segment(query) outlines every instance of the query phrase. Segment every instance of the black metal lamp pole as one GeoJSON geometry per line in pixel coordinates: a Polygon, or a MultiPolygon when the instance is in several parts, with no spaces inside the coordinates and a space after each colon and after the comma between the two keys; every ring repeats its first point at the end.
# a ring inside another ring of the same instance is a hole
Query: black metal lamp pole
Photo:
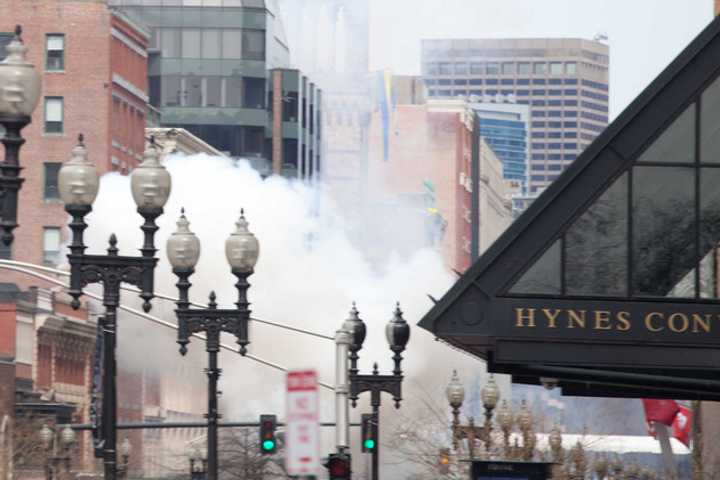
{"type": "Polygon", "coordinates": [[[344,329],[352,333],[352,342],[349,348],[350,368],[350,397],[353,407],[356,407],[358,396],[364,392],[371,392],[372,420],[377,432],[376,446],[372,453],[372,480],[379,480],[380,419],[379,414],[379,409],[381,405],[381,393],[385,392],[392,395],[396,408],[399,408],[402,398],[402,383],[403,377],[401,367],[402,355],[410,336],[410,327],[404,319],[398,302],[393,317],[386,326],[386,335],[390,348],[393,353],[394,368],[392,375],[379,375],[377,363],[374,364],[372,375],[365,375],[359,374],[357,363],[359,359],[358,353],[361,349],[366,335],[366,328],[364,322],[360,319],[354,303],[349,317],[344,324],[344,329]]]}
{"type": "Polygon", "coordinates": [[[1,241],[9,247],[14,239],[13,231],[17,226],[18,194],[24,180],[20,175],[21,168],[19,158],[20,147],[26,142],[19,132],[31,122],[31,115],[37,105],[40,91],[40,75],[26,59],[27,47],[22,43],[22,28],[18,25],[15,30],[15,36],[6,49],[8,53],[7,58],[0,63],[0,121],[5,129],[5,134],[1,140],[5,149],[5,159],[0,165],[0,219],[1,241]]]}
{"type": "Polygon", "coordinates": [[[220,338],[222,331],[236,335],[240,355],[245,355],[248,342],[248,323],[250,316],[249,304],[247,300],[247,291],[250,286],[247,279],[253,272],[259,253],[259,243],[249,229],[242,210],[240,218],[236,224],[237,230],[226,240],[226,255],[233,274],[237,277],[238,298],[235,309],[217,309],[215,292],[211,292],[207,309],[190,309],[189,292],[191,285],[189,278],[194,272],[200,253],[200,241],[189,229],[189,223],[183,211],[177,223],[178,229],[168,240],[166,249],[173,271],[178,278],[177,286],[179,291],[176,313],[178,320],[178,341],[181,355],[185,355],[191,334],[202,332],[206,334],[206,351],[209,357],[207,373],[208,379],[208,393],[207,476],[208,480],[218,480],[218,423],[221,416],[218,411],[218,394],[217,385],[221,372],[218,367],[217,358],[220,348],[220,338]]]}
{"type": "Polygon", "coordinates": [[[83,234],[87,226],[83,218],[92,210],[92,204],[98,192],[99,179],[93,164],[88,161],[82,134],[78,144],[73,150],[72,158],[64,164],[59,173],[59,189],[67,212],[73,217],[70,225],[72,240],[68,257],[71,268],[70,287],[68,292],[73,298],[71,304],[74,309],[79,308],[83,287],[95,283],[103,284],[103,304],[106,312],[99,320],[101,324],[104,350],[103,358],[102,407],[99,441],[95,445],[96,454],[104,459],[106,480],[115,480],[117,476],[116,360],[115,356],[117,323],[117,309],[119,305],[121,283],[128,283],[140,288],[144,312],[151,309],[150,301],[153,297],[154,269],[159,259],[155,258],[154,235],[157,230],[155,220],[161,213],[170,193],[171,185],[170,175],[159,162],[157,149],[153,140],[146,149],[143,162],[134,170],[131,179],[133,197],[138,206],[137,210],[145,221],[141,228],[146,235],[140,256],[118,256],[117,237],[111,234],[107,255],[86,255],[83,234]]]}

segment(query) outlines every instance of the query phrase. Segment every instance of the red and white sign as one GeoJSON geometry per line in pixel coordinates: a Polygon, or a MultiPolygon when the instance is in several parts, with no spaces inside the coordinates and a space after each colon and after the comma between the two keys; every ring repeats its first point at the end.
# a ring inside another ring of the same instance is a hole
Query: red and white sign
{"type": "Polygon", "coordinates": [[[288,372],[287,380],[286,433],[285,432],[286,467],[289,476],[304,475],[320,475],[320,438],[319,433],[317,375],[314,370],[288,372]]]}

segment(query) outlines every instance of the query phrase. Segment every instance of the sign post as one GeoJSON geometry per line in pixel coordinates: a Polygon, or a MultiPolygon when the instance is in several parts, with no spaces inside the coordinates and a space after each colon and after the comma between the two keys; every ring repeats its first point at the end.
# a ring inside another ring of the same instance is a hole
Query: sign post
{"type": "Polygon", "coordinates": [[[317,375],[312,369],[305,371],[292,371],[288,373],[287,378],[286,433],[286,468],[288,475],[310,477],[320,475],[320,450],[319,439],[317,375]]]}

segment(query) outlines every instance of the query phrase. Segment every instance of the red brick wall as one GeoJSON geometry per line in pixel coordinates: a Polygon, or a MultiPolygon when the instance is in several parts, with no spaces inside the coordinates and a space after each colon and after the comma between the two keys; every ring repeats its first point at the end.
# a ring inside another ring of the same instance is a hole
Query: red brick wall
{"type": "Polygon", "coordinates": [[[50,388],[52,381],[52,347],[48,344],[38,343],[37,366],[37,387],[42,388],[50,388]]]}
{"type": "MultiPolygon", "coordinates": [[[[117,83],[112,82],[112,94],[110,100],[110,142],[108,146],[112,156],[120,162],[119,169],[126,174],[129,167],[135,167],[139,162],[137,156],[142,155],[144,148],[144,139],[145,119],[147,112],[147,58],[136,50],[147,52],[148,38],[118,16],[111,16],[111,26],[119,35],[110,37],[110,62],[111,76],[116,75],[143,92],[142,96],[137,95],[132,89],[127,89],[117,83]]],[[[108,169],[118,169],[109,163],[108,169]]]]}
{"type": "MultiPolygon", "coordinates": [[[[142,152],[144,139],[144,120],[146,103],[123,90],[138,106],[134,116],[112,115],[112,92],[120,89],[112,83],[112,71],[120,72],[122,76],[146,91],[147,60],[136,53],[128,53],[110,33],[113,26],[146,48],[147,39],[109,11],[103,0],[48,0],[29,2],[25,0],[1,0],[0,5],[0,32],[11,32],[16,24],[23,25],[23,38],[29,49],[28,57],[41,74],[43,84],[40,102],[33,115],[33,123],[24,129],[23,135],[27,140],[21,151],[24,182],[19,201],[19,223],[13,248],[13,259],[39,264],[43,261],[43,227],[65,227],[68,219],[60,200],[44,200],[44,162],[65,162],[77,140],[78,133],[84,133],[90,157],[101,173],[111,169],[111,125],[129,126],[123,140],[134,152],[142,152]],[[64,98],[64,134],[44,134],[43,96],[59,96],[64,98]],[[61,33],[65,35],[65,70],[61,72],[45,72],[45,37],[47,33],[61,33]]],[[[35,279],[0,271],[0,281],[15,281],[21,288],[33,285],[49,286],[35,279]]],[[[127,150],[116,156],[129,167],[137,161],[128,154],[127,150]]]]}
{"type": "Polygon", "coordinates": [[[55,358],[56,366],[56,373],[55,382],[77,385],[84,385],[85,382],[83,377],[85,364],[81,358],[70,358],[62,356],[55,358]]]}
{"type": "Polygon", "coordinates": [[[16,321],[17,312],[15,303],[0,303],[0,357],[6,357],[14,359],[16,350],[16,321]]]}

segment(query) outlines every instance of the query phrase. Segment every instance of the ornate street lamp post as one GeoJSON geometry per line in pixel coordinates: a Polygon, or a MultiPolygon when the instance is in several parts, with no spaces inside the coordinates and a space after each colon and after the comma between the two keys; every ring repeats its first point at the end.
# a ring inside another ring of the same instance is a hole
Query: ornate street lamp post
{"type": "Polygon", "coordinates": [[[24,180],[20,175],[19,151],[25,140],[21,135],[21,130],[31,122],[31,114],[35,110],[40,96],[41,82],[40,75],[26,59],[27,47],[22,43],[22,28],[18,25],[15,30],[15,36],[6,48],[8,55],[0,64],[0,123],[5,129],[5,134],[1,141],[5,148],[5,159],[0,165],[0,218],[1,240],[8,247],[14,239],[13,232],[17,225],[18,194],[24,180]]]}
{"type": "Polygon", "coordinates": [[[218,422],[221,416],[218,412],[217,385],[220,373],[217,362],[217,357],[220,347],[220,336],[223,331],[236,335],[240,355],[245,355],[248,342],[248,324],[250,313],[247,292],[250,285],[247,280],[253,273],[259,254],[259,241],[248,229],[248,224],[242,210],[234,232],[228,238],[225,245],[226,255],[232,272],[238,279],[235,285],[238,291],[237,309],[218,309],[214,292],[210,292],[208,309],[190,309],[189,292],[190,286],[189,277],[193,274],[200,255],[200,241],[189,229],[189,224],[183,210],[177,224],[177,231],[168,239],[166,247],[168,258],[178,279],[179,298],[176,310],[178,321],[178,341],[181,355],[185,355],[192,333],[204,332],[206,336],[206,351],[209,355],[208,378],[208,390],[207,479],[218,480],[218,422]]]}
{"type": "MultiPolygon", "coordinates": [[[[479,439],[484,442],[486,451],[490,451],[493,445],[492,436],[492,422],[493,412],[500,398],[499,389],[492,375],[481,391],[481,398],[483,402],[485,420],[483,426],[476,426],[472,417],[468,419],[468,425],[460,425],[460,412],[465,394],[464,388],[458,376],[457,371],[453,371],[453,375],[446,391],[446,396],[452,410],[453,420],[451,425],[453,448],[457,450],[460,440],[467,439],[470,458],[472,461],[475,457],[475,440],[479,439]]],[[[509,434],[512,423],[512,415],[510,411],[509,416],[510,422],[507,426],[501,423],[505,442],[509,442],[509,434]]],[[[507,404],[503,403],[503,409],[507,409],[507,404]]]]}
{"type": "Polygon", "coordinates": [[[49,453],[45,467],[46,477],[47,480],[69,480],[71,477],[71,451],[76,442],[76,436],[73,430],[69,426],[65,426],[61,431],[55,428],[50,428],[47,424],[43,424],[39,433],[40,439],[43,445],[49,453]],[[62,464],[62,470],[59,468],[62,464]]]}
{"type": "Polygon", "coordinates": [[[375,426],[377,444],[372,453],[372,480],[379,480],[379,450],[380,446],[379,437],[380,428],[379,417],[379,409],[381,405],[381,393],[385,392],[393,396],[395,407],[399,409],[402,398],[402,384],[403,376],[401,368],[402,353],[405,349],[410,336],[410,327],[404,319],[398,303],[394,312],[393,317],[386,326],[386,336],[390,349],[393,353],[394,368],[391,375],[379,375],[377,363],[374,364],[372,375],[359,374],[358,366],[359,354],[366,336],[366,328],[364,323],[360,318],[354,303],[350,313],[350,317],[345,321],[343,329],[351,333],[351,343],[349,347],[350,367],[350,398],[353,407],[356,407],[359,395],[364,392],[371,392],[372,419],[371,423],[375,426]]]}
{"type": "Polygon", "coordinates": [[[83,288],[90,284],[99,283],[103,285],[103,305],[106,311],[99,321],[102,328],[103,346],[102,409],[101,426],[94,425],[96,441],[96,455],[103,457],[106,480],[115,480],[117,472],[117,427],[116,368],[115,351],[116,347],[117,311],[119,305],[121,283],[128,283],[140,288],[144,311],[149,311],[151,307],[150,301],[153,297],[154,269],[158,260],[155,256],[154,235],[158,228],[154,220],[162,214],[171,190],[171,179],[169,174],[159,162],[158,151],[152,140],[144,153],[144,160],[133,172],[131,178],[132,193],[138,212],[145,220],[141,228],[144,233],[144,243],[141,249],[141,256],[118,256],[117,239],[115,234],[111,234],[106,255],[90,255],[85,253],[83,234],[88,225],[84,221],[85,216],[90,213],[99,188],[98,174],[94,166],[87,158],[87,152],[80,134],[77,145],[72,152],[72,158],[64,164],[59,173],[59,190],[67,212],[73,217],[70,225],[72,240],[68,257],[70,265],[70,288],[68,292],[73,298],[71,304],[74,309],[79,308],[83,288]]]}

